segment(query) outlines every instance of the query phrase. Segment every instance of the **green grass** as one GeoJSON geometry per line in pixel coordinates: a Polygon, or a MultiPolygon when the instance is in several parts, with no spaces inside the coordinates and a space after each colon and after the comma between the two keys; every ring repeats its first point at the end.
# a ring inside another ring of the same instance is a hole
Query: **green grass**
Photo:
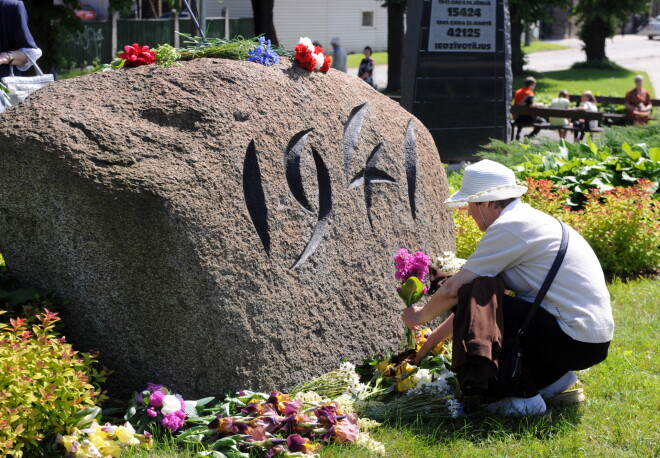
{"type": "MultiPolygon", "coordinates": [[[[550,409],[545,416],[517,419],[483,415],[480,411],[468,418],[452,421],[440,421],[426,417],[416,424],[388,424],[370,432],[371,437],[385,444],[387,456],[416,457],[496,457],[505,456],[528,457],[534,456],[573,457],[597,456],[606,457],[660,456],[660,426],[658,411],[660,407],[660,361],[657,342],[660,335],[660,279],[641,279],[626,283],[616,280],[609,286],[616,328],[608,359],[580,376],[587,398],[585,404],[550,409]]],[[[161,442],[151,452],[139,451],[126,452],[122,457],[159,458],[192,457],[194,453],[177,450],[171,443],[161,442]]],[[[354,445],[332,444],[321,449],[320,453],[323,458],[373,456],[370,452],[354,445]]]]}
{"type": "MultiPolygon", "coordinates": [[[[347,68],[355,68],[359,67],[361,61],[365,55],[356,53],[354,54],[349,54],[347,57],[347,68]]],[[[388,64],[388,52],[376,52],[372,54],[375,65],[384,65],[388,64]]]]}
{"type": "MultiPolygon", "coordinates": [[[[565,456],[598,456],[613,457],[658,456],[660,452],[660,426],[658,410],[660,406],[660,360],[657,353],[660,334],[660,279],[644,279],[627,283],[615,282],[610,285],[616,328],[608,359],[580,376],[588,401],[581,405],[552,409],[545,417],[510,419],[479,414],[472,418],[449,422],[440,422],[425,418],[420,424],[392,425],[384,426],[371,433],[373,438],[385,444],[387,456],[420,457],[565,456]]],[[[369,453],[353,446],[332,445],[321,450],[321,457],[369,457],[369,453]]]]}
{"type": "Polygon", "coordinates": [[[523,46],[522,49],[525,54],[529,54],[537,52],[550,51],[568,49],[572,48],[569,46],[561,45],[538,40],[533,40],[529,46],[523,46]]]}
{"type": "MultiPolygon", "coordinates": [[[[532,72],[537,80],[535,94],[556,97],[561,89],[565,89],[571,94],[580,94],[589,89],[596,95],[624,97],[626,92],[634,87],[634,76],[641,73],[645,78],[645,87],[654,98],[654,91],[645,72],[636,71],[621,68],[617,69],[575,69],[547,72],[540,74],[532,72]]],[[[514,77],[513,86],[514,90],[521,87],[526,75],[514,77]]]]}

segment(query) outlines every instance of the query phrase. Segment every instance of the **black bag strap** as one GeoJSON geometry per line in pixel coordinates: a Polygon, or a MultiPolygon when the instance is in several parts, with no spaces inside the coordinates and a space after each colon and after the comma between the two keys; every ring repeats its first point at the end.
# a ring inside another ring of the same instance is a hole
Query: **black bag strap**
{"type": "Polygon", "coordinates": [[[559,250],[542,286],[541,287],[527,315],[518,332],[517,337],[518,338],[523,335],[546,294],[556,275],[562,263],[566,253],[569,239],[569,234],[566,225],[557,219],[560,224],[562,229],[562,237],[559,250]]]}

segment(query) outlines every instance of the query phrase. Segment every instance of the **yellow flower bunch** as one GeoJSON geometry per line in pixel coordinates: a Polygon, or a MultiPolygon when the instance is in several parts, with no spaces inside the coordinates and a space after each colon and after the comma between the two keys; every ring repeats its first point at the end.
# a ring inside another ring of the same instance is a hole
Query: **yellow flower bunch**
{"type": "MultiPolygon", "coordinates": [[[[415,349],[417,353],[424,344],[432,331],[430,328],[423,328],[418,330],[414,331],[415,345],[415,349]]],[[[431,354],[435,356],[443,354],[448,354],[446,346],[446,341],[442,341],[431,350],[431,354]]]]}
{"type": "Polygon", "coordinates": [[[128,421],[122,426],[116,426],[108,424],[101,426],[95,421],[89,427],[82,430],[75,429],[71,435],[60,436],[59,441],[66,450],[68,457],[83,457],[87,458],[108,457],[119,458],[123,449],[133,446],[149,449],[153,446],[153,439],[150,433],[136,434],[135,430],[128,421]]]}

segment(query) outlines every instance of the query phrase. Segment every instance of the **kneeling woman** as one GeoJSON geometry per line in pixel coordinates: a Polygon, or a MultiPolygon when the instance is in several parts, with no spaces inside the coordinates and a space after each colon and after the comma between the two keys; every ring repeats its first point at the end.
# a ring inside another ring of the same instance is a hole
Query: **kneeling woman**
{"type": "Polygon", "coordinates": [[[505,392],[510,395],[489,406],[489,410],[514,415],[523,415],[546,412],[546,401],[571,387],[578,381],[574,371],[591,367],[606,358],[614,327],[609,296],[601,266],[595,254],[583,237],[554,218],[523,203],[518,198],[527,191],[526,187],[517,185],[512,171],[499,163],[483,160],[466,168],[461,189],[446,200],[445,205],[452,207],[467,206],[470,215],[485,234],[461,270],[442,285],[424,307],[409,307],[403,311],[403,322],[410,327],[421,325],[449,311],[455,312],[434,331],[426,347],[454,335],[453,364],[464,391],[502,397],[505,392]],[[523,352],[521,380],[508,390],[502,390],[503,380],[507,378],[499,359],[513,343],[521,327],[525,329],[519,340],[523,352]],[[563,259],[558,254],[563,240],[568,242],[563,259]],[[530,315],[533,303],[538,296],[541,305],[530,315]],[[555,276],[549,275],[555,262],[560,266],[555,276]],[[550,284],[545,295],[539,294],[545,282],[550,284]],[[503,293],[505,288],[514,292],[515,298],[503,293]],[[529,314],[529,323],[523,326],[529,314]]]}

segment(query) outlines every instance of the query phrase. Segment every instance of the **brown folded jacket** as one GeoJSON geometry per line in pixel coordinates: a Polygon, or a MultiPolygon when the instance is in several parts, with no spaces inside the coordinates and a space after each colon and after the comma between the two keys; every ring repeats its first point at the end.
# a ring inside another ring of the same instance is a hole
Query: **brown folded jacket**
{"type": "Polygon", "coordinates": [[[457,376],[462,391],[465,395],[486,393],[488,387],[488,381],[497,374],[497,363],[502,346],[503,338],[503,322],[502,297],[504,293],[504,286],[500,278],[486,277],[478,277],[472,282],[461,287],[458,292],[458,302],[456,307],[453,328],[453,340],[452,367],[457,376]]]}

